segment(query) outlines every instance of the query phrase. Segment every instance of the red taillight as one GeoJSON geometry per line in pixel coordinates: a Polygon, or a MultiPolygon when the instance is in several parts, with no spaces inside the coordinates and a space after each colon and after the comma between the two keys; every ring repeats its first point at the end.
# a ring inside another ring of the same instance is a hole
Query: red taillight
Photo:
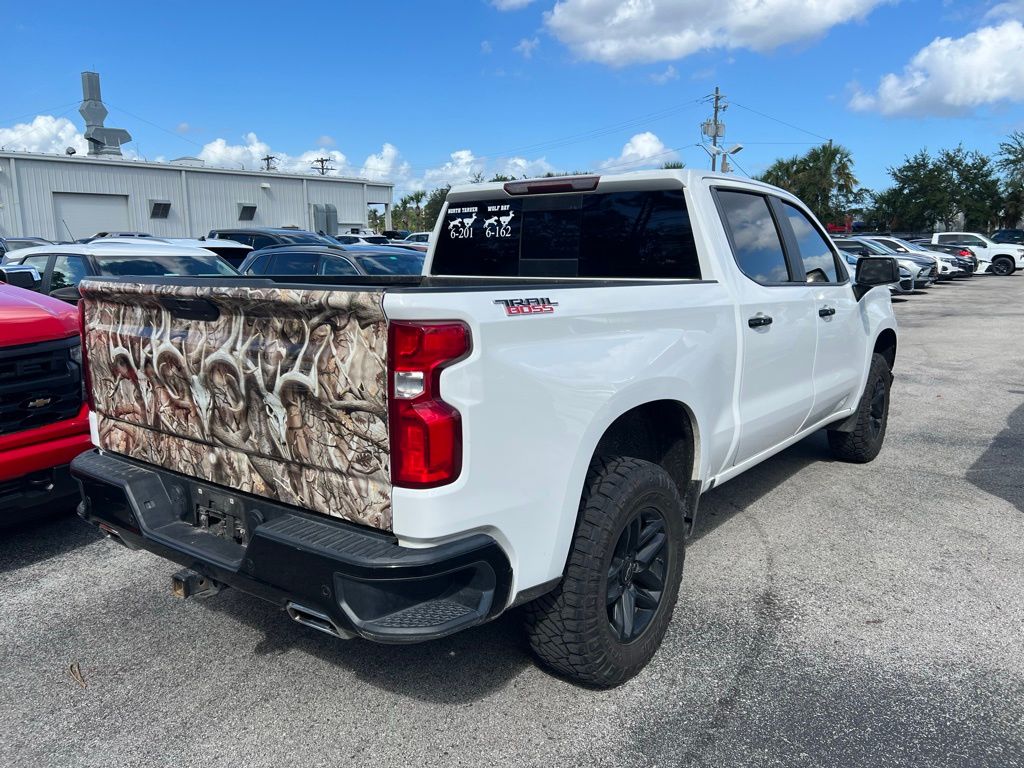
{"type": "Polygon", "coordinates": [[[84,298],[78,301],[78,308],[81,351],[81,360],[83,379],[83,391],[85,400],[90,410],[95,410],[95,405],[93,397],[91,378],[87,354],[86,333],[85,304],[84,298]]]}
{"type": "Polygon", "coordinates": [[[970,251],[965,249],[963,249],[958,252],[958,256],[965,257],[969,257],[972,255],[970,251]]]}
{"type": "Polygon", "coordinates": [[[462,469],[462,433],[460,413],[440,397],[441,370],[468,355],[471,347],[471,332],[466,324],[454,321],[432,322],[392,321],[389,326],[388,392],[392,482],[397,486],[416,488],[437,487],[454,481],[462,469]]]}

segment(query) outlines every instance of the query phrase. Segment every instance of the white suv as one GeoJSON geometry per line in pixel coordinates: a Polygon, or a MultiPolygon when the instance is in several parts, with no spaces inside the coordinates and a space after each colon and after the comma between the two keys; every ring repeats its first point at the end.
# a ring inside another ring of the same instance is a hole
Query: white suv
{"type": "Polygon", "coordinates": [[[933,234],[931,243],[947,245],[959,245],[968,247],[977,255],[979,262],[977,272],[1003,276],[1010,275],[1018,269],[1024,268],[1024,247],[1008,243],[998,243],[981,234],[969,232],[946,232],[933,234]]]}

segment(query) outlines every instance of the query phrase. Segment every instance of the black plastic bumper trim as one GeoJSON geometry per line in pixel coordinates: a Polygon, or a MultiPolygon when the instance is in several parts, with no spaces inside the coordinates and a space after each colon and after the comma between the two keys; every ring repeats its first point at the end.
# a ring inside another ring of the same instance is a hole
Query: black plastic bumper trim
{"type": "Polygon", "coordinates": [[[408,643],[440,637],[496,617],[507,605],[512,576],[508,559],[494,538],[480,533],[427,548],[401,547],[393,535],[320,516],[96,450],[79,455],[70,466],[82,489],[81,517],[114,535],[129,547],[143,548],[215,580],[285,607],[292,602],[324,614],[340,627],[377,642],[408,643]],[[199,528],[189,520],[198,504],[214,504],[231,511],[247,530],[241,543],[199,528]]]}

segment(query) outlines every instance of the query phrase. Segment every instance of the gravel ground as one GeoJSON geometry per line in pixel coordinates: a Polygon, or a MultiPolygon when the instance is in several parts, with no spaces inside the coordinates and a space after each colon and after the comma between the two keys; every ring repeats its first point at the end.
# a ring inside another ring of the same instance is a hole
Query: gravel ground
{"type": "Polygon", "coordinates": [[[269,605],[230,590],[211,600],[178,602],[169,595],[169,576],[176,567],[148,553],[126,551],[70,515],[0,534],[0,712],[0,764],[12,766],[151,766],[416,765],[999,766],[1024,765],[1024,342],[1024,275],[945,284],[895,303],[902,330],[887,444],[874,464],[859,467],[831,461],[822,435],[815,435],[704,497],[701,523],[688,554],[683,590],[665,643],[652,664],[637,678],[614,691],[593,693],[550,676],[533,665],[514,614],[448,639],[412,647],[383,647],[360,641],[341,642],[299,627],[269,605]],[[66,670],[78,662],[88,687],[76,685],[66,670]]]}

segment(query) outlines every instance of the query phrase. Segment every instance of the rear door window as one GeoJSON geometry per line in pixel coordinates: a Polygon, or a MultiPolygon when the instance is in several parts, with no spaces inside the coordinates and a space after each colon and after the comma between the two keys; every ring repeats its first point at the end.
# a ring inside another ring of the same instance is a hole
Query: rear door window
{"type": "Polygon", "coordinates": [[[779,232],[765,196],[759,194],[730,190],[718,189],[717,197],[738,266],[746,276],[761,284],[773,284],[791,282],[791,275],[779,232]]]}
{"type": "Polygon", "coordinates": [[[358,275],[359,273],[355,266],[346,259],[339,257],[323,258],[322,271],[322,275],[358,275]]]}
{"type": "Polygon", "coordinates": [[[435,250],[432,273],[440,275],[563,277],[655,279],[699,279],[701,275],[692,227],[682,189],[671,190],[545,195],[451,203],[447,210],[435,250]]]}

